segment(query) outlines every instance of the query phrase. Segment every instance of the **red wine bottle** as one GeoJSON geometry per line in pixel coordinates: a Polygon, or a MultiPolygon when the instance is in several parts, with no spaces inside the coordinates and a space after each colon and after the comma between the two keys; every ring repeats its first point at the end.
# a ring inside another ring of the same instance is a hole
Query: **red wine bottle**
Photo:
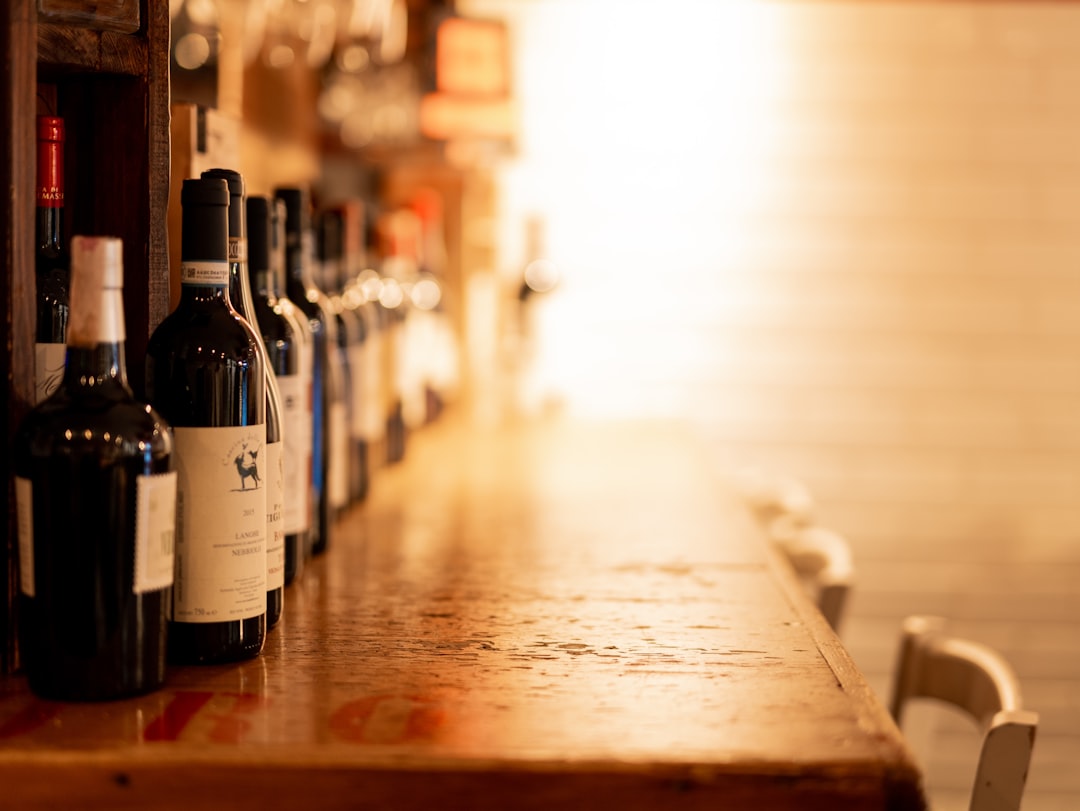
{"type": "Polygon", "coordinates": [[[252,328],[257,338],[257,348],[266,376],[266,444],[263,457],[260,461],[261,482],[266,487],[267,516],[266,554],[267,558],[267,630],[272,629],[280,620],[284,605],[285,564],[284,501],[284,451],[281,398],[256,316],[249,283],[246,219],[246,198],[243,178],[238,171],[217,168],[202,172],[202,178],[220,178],[227,182],[230,193],[229,216],[229,253],[230,273],[229,296],[234,308],[252,328]]]}
{"type": "Polygon", "coordinates": [[[69,315],[69,252],[63,236],[64,189],[63,152],[65,137],[64,120],[58,117],[40,115],[37,119],[36,235],[36,283],[35,402],[40,402],[59,386],[64,370],[66,347],[66,331],[69,315]]]}
{"type": "Polygon", "coordinates": [[[289,585],[302,571],[308,541],[309,513],[311,415],[308,402],[309,392],[303,374],[304,331],[293,306],[283,301],[280,269],[273,260],[272,200],[261,196],[250,196],[246,202],[248,241],[248,270],[254,313],[281,396],[284,449],[283,453],[284,493],[283,527],[285,547],[284,582],[289,585]]]}
{"type": "Polygon", "coordinates": [[[299,441],[307,461],[301,468],[302,479],[296,483],[302,488],[307,538],[303,551],[303,562],[309,561],[313,554],[314,537],[317,533],[316,514],[317,503],[314,484],[314,396],[315,338],[307,315],[286,295],[287,239],[286,232],[287,210],[283,199],[273,198],[271,206],[271,274],[282,294],[277,301],[284,315],[294,321],[299,328],[302,339],[300,349],[300,376],[294,391],[301,409],[297,422],[300,430],[299,441]]]}
{"type": "Polygon", "coordinates": [[[228,228],[229,190],[224,179],[185,179],[181,192],[181,298],[175,309],[155,328],[148,345],[146,363],[146,396],[174,428],[174,461],[178,474],[176,565],[168,643],[169,659],[177,663],[216,663],[255,657],[262,649],[266,628],[266,491],[260,480],[265,467],[266,419],[266,377],[253,328],[233,309],[229,294],[228,228]]]}
{"type": "Polygon", "coordinates": [[[335,518],[330,498],[330,449],[334,440],[330,433],[332,408],[339,398],[340,389],[336,387],[337,372],[330,359],[337,342],[336,326],[326,295],[315,283],[311,266],[310,198],[306,190],[298,188],[277,188],[274,195],[286,205],[286,293],[306,317],[313,339],[313,347],[311,371],[313,423],[312,448],[312,495],[314,515],[311,527],[311,548],[313,554],[320,554],[328,548],[335,518]]]}
{"type": "Polygon", "coordinates": [[[143,693],[159,687],[165,679],[166,607],[173,578],[177,475],[172,469],[173,439],[168,425],[156,411],[136,400],[127,382],[122,287],[122,247],[119,239],[75,237],[72,244],[71,317],[67,332],[66,363],[60,386],[25,418],[13,439],[20,573],[20,643],[31,690],[42,697],[63,700],[102,700],[143,693]]]}
{"type": "Polygon", "coordinates": [[[352,503],[360,485],[359,477],[366,477],[366,471],[360,471],[358,449],[352,441],[350,426],[354,406],[351,395],[353,379],[361,370],[352,368],[349,349],[356,336],[355,313],[345,309],[340,292],[339,281],[343,273],[343,218],[340,209],[328,209],[318,213],[317,242],[320,272],[319,286],[325,293],[337,336],[336,345],[330,349],[334,367],[341,377],[341,395],[330,409],[330,434],[338,438],[330,446],[328,486],[332,514],[338,516],[352,503]]]}

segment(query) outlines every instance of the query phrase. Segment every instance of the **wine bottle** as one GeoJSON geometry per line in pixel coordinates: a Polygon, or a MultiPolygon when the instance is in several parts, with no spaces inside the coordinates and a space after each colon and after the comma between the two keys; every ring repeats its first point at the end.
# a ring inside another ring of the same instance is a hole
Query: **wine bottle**
{"type": "Polygon", "coordinates": [[[285,547],[284,582],[288,586],[302,571],[308,541],[309,513],[311,413],[308,406],[309,390],[306,386],[302,368],[305,337],[303,327],[294,314],[295,308],[282,302],[280,269],[273,260],[273,236],[270,199],[260,196],[252,196],[247,199],[248,253],[248,271],[255,317],[281,397],[283,436],[284,503],[283,524],[285,547]]]}
{"type": "Polygon", "coordinates": [[[312,495],[314,515],[311,527],[311,548],[313,554],[320,554],[329,547],[334,523],[334,516],[329,496],[330,448],[335,438],[330,433],[331,409],[340,396],[335,365],[331,361],[332,349],[337,343],[336,326],[325,294],[314,281],[312,269],[310,217],[310,199],[306,190],[298,188],[277,188],[274,195],[286,205],[286,293],[306,317],[313,339],[311,375],[313,419],[312,450],[312,495]]]}
{"type": "Polygon", "coordinates": [[[36,268],[35,402],[40,402],[59,386],[63,375],[66,349],[65,336],[69,315],[69,253],[63,238],[64,184],[63,150],[65,138],[64,119],[52,116],[37,116],[36,236],[36,268]]]}
{"type": "Polygon", "coordinates": [[[328,486],[330,504],[334,515],[338,515],[352,502],[359,485],[357,479],[365,475],[359,468],[358,449],[353,442],[349,428],[352,410],[356,407],[351,398],[353,378],[359,375],[359,369],[353,369],[349,346],[356,341],[357,326],[354,313],[345,309],[340,292],[340,280],[343,270],[343,213],[337,209],[326,209],[318,215],[318,251],[320,263],[320,287],[326,294],[329,308],[336,328],[337,342],[330,352],[340,376],[342,396],[330,407],[330,434],[339,438],[330,447],[328,486]]]}
{"type": "Polygon", "coordinates": [[[364,218],[362,202],[357,199],[349,199],[340,206],[342,241],[342,253],[339,272],[334,282],[335,296],[341,307],[341,323],[347,325],[347,340],[343,342],[343,350],[347,356],[350,373],[348,397],[349,409],[350,465],[350,501],[356,503],[365,500],[370,484],[371,475],[368,437],[364,421],[366,388],[374,376],[375,367],[366,365],[370,329],[364,309],[365,302],[357,281],[363,266],[364,240],[364,218]]]}
{"type": "Polygon", "coordinates": [[[308,317],[286,294],[287,241],[286,230],[287,212],[285,202],[277,197],[271,200],[271,276],[276,280],[281,293],[278,303],[286,317],[296,321],[302,334],[299,391],[302,408],[302,425],[307,430],[300,439],[308,463],[303,467],[304,505],[306,511],[307,543],[304,547],[303,562],[307,562],[312,557],[316,525],[317,503],[314,484],[313,442],[314,438],[314,389],[315,339],[308,317]]]}
{"type": "Polygon", "coordinates": [[[405,456],[407,437],[406,404],[411,401],[409,350],[406,340],[408,336],[406,323],[408,299],[404,282],[410,279],[415,268],[407,249],[407,229],[403,227],[402,213],[396,210],[380,219],[383,253],[380,274],[379,303],[383,320],[384,350],[383,365],[386,425],[386,463],[393,464],[401,461],[405,456]]]}
{"type": "Polygon", "coordinates": [[[372,475],[387,460],[387,433],[386,405],[389,395],[385,392],[389,387],[384,371],[386,353],[384,337],[386,313],[378,299],[382,283],[378,271],[369,265],[360,271],[353,285],[353,291],[359,302],[358,309],[362,310],[366,333],[359,364],[362,371],[360,399],[361,403],[360,430],[367,446],[368,468],[372,475]]]}
{"type": "Polygon", "coordinates": [[[224,179],[185,179],[181,191],[181,297],[175,309],[157,326],[147,346],[146,385],[149,400],[173,426],[178,488],[177,555],[168,648],[169,659],[178,663],[214,663],[250,658],[261,652],[266,630],[266,490],[260,483],[260,471],[265,469],[266,424],[265,372],[257,348],[257,335],[232,306],[229,294],[228,229],[229,189],[224,179]]]}
{"type": "Polygon", "coordinates": [[[273,629],[280,620],[284,604],[285,557],[283,455],[284,451],[281,398],[258,323],[250,289],[248,266],[248,244],[246,226],[246,198],[243,177],[234,170],[216,168],[202,172],[202,178],[219,178],[226,181],[230,193],[229,216],[229,263],[230,271],[229,298],[234,308],[253,330],[257,340],[257,349],[266,377],[266,442],[261,470],[266,489],[267,517],[266,552],[267,560],[267,630],[273,629]]]}
{"type": "Polygon", "coordinates": [[[61,700],[102,700],[143,693],[159,687],[165,679],[166,607],[173,578],[177,475],[172,468],[173,441],[169,426],[157,412],[135,399],[127,380],[122,292],[122,241],[111,238],[75,237],[72,242],[71,317],[67,334],[66,362],[60,386],[25,417],[14,437],[14,465],[20,577],[20,644],[31,690],[42,697],[61,700]]]}

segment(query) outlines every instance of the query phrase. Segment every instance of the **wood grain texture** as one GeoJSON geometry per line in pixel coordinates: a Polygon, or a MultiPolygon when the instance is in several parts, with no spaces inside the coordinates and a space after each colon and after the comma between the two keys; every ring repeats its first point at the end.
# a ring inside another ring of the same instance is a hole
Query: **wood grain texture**
{"type": "Polygon", "coordinates": [[[41,23],[37,28],[38,62],[51,68],[121,74],[133,76],[145,76],[147,61],[147,40],[139,36],[51,23],[41,23]]]}
{"type": "Polygon", "coordinates": [[[341,522],[338,544],[287,591],[286,616],[259,659],[238,666],[173,669],[165,689],[146,697],[100,705],[59,704],[34,699],[19,678],[0,679],[0,783],[19,808],[59,807],[77,797],[81,808],[190,808],[203,801],[221,807],[510,808],[597,807],[602,803],[637,808],[922,809],[918,773],[898,732],[822,619],[766,548],[748,513],[712,479],[692,442],[669,425],[485,427],[445,421],[414,437],[406,463],[383,471],[368,502],[341,522]]]}
{"type": "Polygon", "coordinates": [[[101,30],[111,30],[132,33],[140,29],[140,0],[38,0],[39,17],[50,22],[71,24],[101,30]]]}
{"type": "MultiPolygon", "coordinates": [[[[27,411],[33,398],[34,263],[33,259],[35,146],[34,117],[35,60],[33,45],[37,18],[31,0],[10,0],[0,12],[0,50],[5,66],[0,84],[0,185],[5,191],[0,206],[3,239],[4,283],[0,285],[6,350],[0,355],[6,395],[1,406],[5,435],[10,436],[27,411]]],[[[16,586],[15,513],[9,454],[0,456],[4,485],[4,528],[0,548],[0,673],[14,669],[17,663],[14,627],[14,604],[16,586]]]]}
{"type": "MultiPolygon", "coordinates": [[[[148,52],[146,69],[147,93],[148,182],[149,223],[148,227],[147,308],[145,322],[138,322],[147,338],[170,310],[170,270],[168,240],[168,210],[170,194],[170,158],[171,152],[169,76],[170,66],[170,27],[168,3],[145,0],[141,18],[145,21],[148,52]]],[[[140,341],[139,345],[145,352],[145,342],[140,341]]]]}

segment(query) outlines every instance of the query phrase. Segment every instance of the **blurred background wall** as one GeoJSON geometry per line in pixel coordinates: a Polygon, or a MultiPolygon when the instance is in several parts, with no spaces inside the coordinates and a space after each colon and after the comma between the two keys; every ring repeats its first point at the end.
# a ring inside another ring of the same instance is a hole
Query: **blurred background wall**
{"type": "Polygon", "coordinates": [[[729,460],[785,470],[806,478],[836,524],[877,545],[994,545],[1022,539],[1027,558],[1080,555],[1080,40],[1080,6],[1057,3],[652,2],[467,0],[464,10],[506,18],[511,25],[521,123],[519,154],[500,172],[502,265],[514,269],[523,257],[524,218],[539,211],[546,222],[546,250],[563,271],[559,288],[538,302],[530,397],[559,400],[572,412],[591,415],[674,415],[702,423],[729,460]]]}

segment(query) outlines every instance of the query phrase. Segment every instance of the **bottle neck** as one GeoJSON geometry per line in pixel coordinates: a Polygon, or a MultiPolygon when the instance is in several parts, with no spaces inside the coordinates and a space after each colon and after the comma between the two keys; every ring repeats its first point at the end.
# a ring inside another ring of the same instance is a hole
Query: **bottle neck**
{"type": "Polygon", "coordinates": [[[253,269],[249,269],[249,277],[251,284],[253,298],[259,298],[265,300],[272,300],[280,297],[280,292],[273,283],[273,273],[269,268],[257,270],[253,269]]]}
{"type": "Polygon", "coordinates": [[[286,244],[284,216],[283,212],[279,210],[271,220],[271,239],[268,259],[269,263],[266,282],[268,295],[276,300],[285,294],[286,286],[286,244]]]}
{"type": "Polygon", "coordinates": [[[108,386],[119,386],[130,390],[126,373],[125,342],[99,344],[93,347],[85,347],[68,345],[66,352],[64,383],[66,387],[92,388],[108,386]]]}
{"type": "Polygon", "coordinates": [[[128,387],[125,352],[126,335],[121,288],[98,287],[86,290],[90,300],[82,297],[73,302],[68,330],[64,381],[66,386],[90,387],[113,385],[128,387]]]}
{"type": "Polygon", "coordinates": [[[245,237],[229,235],[229,299],[234,308],[250,322],[254,324],[253,313],[253,304],[247,265],[247,241],[245,237]]]}
{"type": "Polygon", "coordinates": [[[36,211],[36,233],[37,251],[39,255],[54,257],[60,256],[62,252],[62,208],[47,206],[39,206],[36,211]]]}
{"type": "Polygon", "coordinates": [[[288,282],[294,284],[298,283],[305,288],[317,287],[314,277],[313,269],[314,257],[312,237],[309,233],[288,233],[285,254],[285,260],[288,282]]]}
{"type": "Polygon", "coordinates": [[[36,232],[38,253],[56,257],[61,254],[63,249],[61,232],[64,201],[63,150],[61,141],[49,140],[38,140],[36,194],[36,232]]]}

